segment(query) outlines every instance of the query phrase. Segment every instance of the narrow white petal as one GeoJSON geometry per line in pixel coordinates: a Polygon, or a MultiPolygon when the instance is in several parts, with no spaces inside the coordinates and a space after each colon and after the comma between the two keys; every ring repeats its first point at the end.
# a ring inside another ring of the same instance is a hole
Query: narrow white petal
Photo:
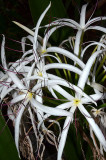
{"type": "Polygon", "coordinates": [[[78,57],[79,52],[80,42],[81,40],[82,30],[79,30],[76,35],[75,43],[74,50],[75,55],[77,55],[78,57]]]}
{"type": "MultiPolygon", "coordinates": [[[[103,93],[98,93],[100,94],[94,94],[89,96],[95,101],[99,101],[97,100],[103,99],[103,93]]],[[[86,98],[82,98],[83,105],[84,104],[91,102],[90,100],[86,98]]]]}
{"type": "Polygon", "coordinates": [[[57,160],[61,160],[62,159],[62,155],[66,140],[68,132],[70,126],[70,122],[71,124],[73,120],[73,115],[75,111],[76,108],[74,107],[73,106],[70,110],[71,114],[72,112],[72,117],[67,117],[64,124],[62,132],[61,137],[58,148],[58,155],[57,160]]]}
{"type": "Polygon", "coordinates": [[[87,30],[93,29],[96,30],[101,31],[105,33],[106,33],[106,28],[98,26],[91,26],[86,29],[87,30]]]}
{"type": "Polygon", "coordinates": [[[33,43],[33,37],[29,35],[27,37],[23,37],[21,40],[21,44],[23,53],[25,53],[25,47],[28,46],[33,46],[30,44],[26,43],[26,39],[27,39],[32,42],[30,43],[33,43]]]}
{"type": "Polygon", "coordinates": [[[104,136],[102,132],[98,126],[95,122],[94,120],[88,112],[81,103],[78,108],[79,108],[80,111],[84,116],[85,117],[92,128],[92,129],[100,142],[104,147],[105,149],[106,147],[106,141],[104,136]]]}
{"type": "MultiPolygon", "coordinates": [[[[31,76],[35,66],[35,62],[34,62],[31,67],[27,75],[27,78],[31,76]]],[[[29,88],[30,82],[30,80],[28,80],[27,83],[28,88],[29,88]]]]}
{"type": "Polygon", "coordinates": [[[5,76],[3,72],[1,70],[0,73],[0,80],[5,76]]]}
{"type": "Polygon", "coordinates": [[[3,38],[1,46],[1,61],[4,68],[5,69],[7,69],[6,59],[5,52],[5,36],[3,34],[3,38]]]}
{"type": "MultiPolygon", "coordinates": [[[[43,102],[43,97],[42,99],[43,92],[42,94],[42,89],[38,89],[40,90],[37,90],[36,97],[36,101],[37,101],[42,104],[43,102]]],[[[43,111],[38,108],[36,108],[36,112],[38,120],[39,121],[41,121],[43,116],[44,116],[44,115],[43,111]]]]}
{"type": "MultiPolygon", "coordinates": [[[[44,78],[40,76],[35,75],[33,76],[27,77],[26,80],[39,80],[43,81],[44,79],[44,78]]],[[[36,84],[36,83],[35,82],[35,84],[36,84]]]]}
{"type": "Polygon", "coordinates": [[[55,68],[58,69],[56,68],[61,69],[66,69],[72,72],[74,72],[78,74],[79,75],[81,75],[82,71],[76,67],[73,66],[68,64],[60,63],[61,64],[57,63],[51,63],[53,64],[48,64],[44,66],[45,70],[47,70],[55,68]]]}
{"type": "Polygon", "coordinates": [[[51,74],[48,73],[47,76],[48,74],[48,78],[52,79],[53,81],[53,79],[58,80],[58,79],[65,80],[55,75],[51,74]]]}
{"type": "Polygon", "coordinates": [[[103,93],[104,89],[104,86],[98,83],[93,82],[91,83],[91,87],[92,87],[97,90],[103,93]]]}
{"type": "MultiPolygon", "coordinates": [[[[85,97],[95,104],[96,104],[94,100],[86,94],[78,87],[74,85],[73,84],[68,82],[64,80],[60,80],[62,79],[58,80],[51,80],[43,81],[35,86],[33,87],[32,92],[34,92],[39,89],[43,87],[50,86],[54,87],[54,85],[58,85],[56,84],[60,85],[70,88],[75,91],[81,95],[85,97]]],[[[67,93],[63,93],[64,95],[67,93]]],[[[71,99],[71,94],[70,97],[71,99]]]]}
{"type": "Polygon", "coordinates": [[[102,43],[98,42],[94,42],[86,46],[83,50],[81,54],[81,57],[83,57],[85,52],[90,46],[97,45],[102,47],[105,48],[105,45],[102,43]]]}
{"type": "MultiPolygon", "coordinates": [[[[75,21],[71,19],[69,19],[63,18],[62,21],[64,20],[64,22],[67,21],[65,22],[69,22],[69,23],[74,25],[77,29],[81,29],[81,26],[79,25],[80,24],[75,21]]],[[[60,20],[61,22],[61,19],[60,20]]]]}
{"type": "Polygon", "coordinates": [[[32,98],[31,100],[31,104],[36,108],[48,114],[56,116],[72,116],[70,115],[72,114],[67,111],[57,108],[50,107],[43,105],[32,98]]]}
{"type": "MultiPolygon", "coordinates": [[[[24,85],[22,83],[18,77],[13,73],[9,71],[7,71],[7,72],[9,76],[19,89],[25,89],[24,85]]],[[[5,69],[7,69],[6,59],[5,54],[4,45],[5,47],[5,38],[3,34],[3,38],[1,50],[1,56],[2,64],[5,69]]]]}
{"type": "Polygon", "coordinates": [[[43,47],[41,48],[46,49],[47,44],[50,37],[58,28],[63,27],[61,26],[57,26],[55,27],[54,27],[47,32],[43,40],[43,47]]]}
{"type": "Polygon", "coordinates": [[[71,19],[68,19],[68,18],[61,18],[50,23],[50,24],[48,24],[42,27],[51,27],[51,26],[54,26],[57,25],[57,26],[61,26],[62,25],[62,26],[65,26],[65,25],[67,26],[67,24],[68,24],[68,26],[72,27],[72,28],[81,29],[81,26],[75,21],[71,19]],[[68,22],[68,23],[67,22],[68,22]]]}
{"type": "Polygon", "coordinates": [[[21,42],[23,53],[25,52],[25,47],[26,45],[30,45],[31,47],[31,44],[27,44],[26,41],[26,39],[30,40],[33,44],[33,37],[29,35],[27,37],[23,37],[21,40],[21,42]]]}
{"type": "Polygon", "coordinates": [[[20,22],[13,21],[13,23],[14,23],[27,32],[31,35],[34,36],[34,32],[25,26],[19,23],[20,22]]]}
{"type": "Polygon", "coordinates": [[[16,75],[17,74],[11,73],[13,72],[8,72],[8,74],[16,86],[21,90],[25,90],[26,88],[20,80],[16,75]]]}
{"type": "Polygon", "coordinates": [[[5,87],[3,88],[0,96],[1,96],[1,100],[13,90],[17,87],[16,86],[15,84],[13,85],[9,88],[7,86],[3,86],[5,87]]]}
{"type": "Polygon", "coordinates": [[[58,98],[55,93],[52,87],[48,87],[48,89],[52,95],[55,99],[59,99],[58,98]]]}
{"type": "Polygon", "coordinates": [[[11,121],[15,122],[15,116],[13,112],[10,107],[8,107],[7,112],[7,114],[10,120],[13,120],[11,121]]]}
{"type": "Polygon", "coordinates": [[[71,108],[73,102],[67,102],[62,104],[61,104],[56,107],[57,108],[66,109],[71,108]]]}
{"type": "Polygon", "coordinates": [[[36,53],[36,47],[38,34],[40,23],[41,25],[41,22],[43,19],[45,15],[49,9],[51,5],[51,3],[50,3],[43,13],[41,15],[37,23],[34,35],[34,43],[33,48],[36,53]]]}
{"type": "Polygon", "coordinates": [[[5,82],[1,84],[3,85],[4,84],[3,88],[1,92],[1,96],[0,94],[1,99],[4,98],[5,95],[9,93],[6,93],[7,89],[8,89],[9,85],[11,82],[11,78],[9,78],[5,81],[3,81],[5,82]]]}
{"type": "Polygon", "coordinates": [[[52,85],[52,88],[62,95],[67,99],[70,101],[73,99],[73,96],[72,96],[65,90],[58,85],[54,85],[53,87],[52,85]]]}
{"type": "Polygon", "coordinates": [[[90,20],[88,20],[88,22],[86,24],[85,28],[86,28],[92,24],[98,21],[106,20],[106,17],[98,17],[94,18],[90,20]]]}
{"type": "Polygon", "coordinates": [[[12,99],[10,103],[11,103],[12,106],[13,104],[21,101],[24,99],[25,99],[26,95],[24,94],[22,95],[20,95],[13,99],[12,99]]]}
{"type": "Polygon", "coordinates": [[[28,111],[30,115],[31,122],[33,126],[33,128],[36,138],[38,137],[37,132],[37,128],[35,124],[34,117],[33,112],[32,114],[31,108],[28,108],[28,111]]]}
{"type": "Polygon", "coordinates": [[[81,68],[84,68],[85,66],[85,64],[77,57],[72,53],[64,49],[57,47],[49,47],[51,48],[47,48],[47,53],[50,52],[56,53],[54,52],[64,55],[72,60],[77,63],[78,63],[81,68]]]}
{"type": "Polygon", "coordinates": [[[40,57],[52,57],[57,60],[58,63],[61,63],[59,59],[55,56],[48,54],[50,55],[46,54],[44,54],[40,57]]]}
{"type": "Polygon", "coordinates": [[[20,156],[19,149],[19,132],[21,121],[22,116],[25,109],[25,105],[26,106],[28,102],[25,102],[23,106],[23,104],[21,104],[20,109],[18,112],[15,123],[15,142],[17,150],[20,156]]]}
{"type": "Polygon", "coordinates": [[[82,6],[80,17],[80,24],[82,29],[84,29],[85,25],[86,12],[86,10],[87,4],[86,4],[82,6]]]}
{"type": "Polygon", "coordinates": [[[31,49],[27,51],[23,54],[22,58],[23,58],[28,55],[34,52],[33,51],[32,49],[31,49]]]}
{"type": "MultiPolygon", "coordinates": [[[[80,76],[78,83],[78,87],[81,87],[79,88],[84,89],[84,87],[90,72],[90,70],[96,58],[99,54],[103,52],[103,50],[98,50],[100,51],[96,51],[95,54],[94,52],[92,56],[91,54],[91,56],[88,60],[84,69],[83,70],[82,74],[80,76]]],[[[105,50],[104,49],[104,51],[105,51],[105,50]]]]}

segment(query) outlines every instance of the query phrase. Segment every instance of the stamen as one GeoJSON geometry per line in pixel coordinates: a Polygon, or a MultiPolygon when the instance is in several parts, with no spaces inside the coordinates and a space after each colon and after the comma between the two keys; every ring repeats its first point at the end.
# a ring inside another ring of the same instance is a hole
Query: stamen
{"type": "Polygon", "coordinates": [[[30,92],[28,92],[27,97],[30,101],[31,100],[33,96],[34,95],[30,92]]]}
{"type": "Polygon", "coordinates": [[[38,72],[38,76],[42,76],[41,77],[43,76],[42,73],[42,72],[38,72]]]}
{"type": "Polygon", "coordinates": [[[81,101],[81,100],[76,98],[74,99],[73,100],[73,105],[77,107],[78,105],[79,107],[79,105],[81,101]]]}
{"type": "Polygon", "coordinates": [[[98,110],[97,109],[96,114],[99,114],[101,112],[98,110]]]}
{"type": "Polygon", "coordinates": [[[46,51],[46,49],[42,49],[41,52],[41,54],[44,54],[46,51]]]}
{"type": "Polygon", "coordinates": [[[101,110],[99,109],[92,109],[92,112],[95,117],[96,117],[101,114],[101,110]]]}

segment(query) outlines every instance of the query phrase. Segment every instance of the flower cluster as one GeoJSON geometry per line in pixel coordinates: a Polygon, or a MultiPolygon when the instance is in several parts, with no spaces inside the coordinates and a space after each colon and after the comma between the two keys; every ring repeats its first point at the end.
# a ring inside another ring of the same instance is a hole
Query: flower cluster
{"type": "MultiPolygon", "coordinates": [[[[44,138],[46,138],[50,144],[54,144],[58,152],[57,155],[57,160],[61,160],[69,129],[74,120],[74,113],[76,112],[77,108],[85,119],[87,124],[89,124],[90,130],[92,130],[91,137],[95,135],[99,142],[101,147],[100,154],[104,155],[103,154],[104,150],[106,153],[106,137],[97,123],[96,124],[95,117],[103,112],[98,107],[98,101],[103,102],[105,98],[104,93],[105,87],[99,84],[99,83],[96,79],[99,72],[102,67],[103,72],[106,73],[105,61],[106,57],[106,40],[105,35],[101,38],[99,42],[94,41],[90,41],[88,45],[83,46],[83,37],[86,31],[93,29],[101,31],[106,33],[106,29],[102,27],[98,26],[93,26],[92,24],[101,20],[106,20],[106,17],[97,17],[92,19],[90,18],[87,23],[85,23],[86,9],[87,5],[82,6],[80,17],[80,23],[78,23],[73,20],[64,18],[56,20],[44,26],[45,32],[43,39],[39,34],[39,29],[43,27],[40,26],[45,15],[50,8],[51,4],[49,5],[42,14],[39,19],[33,31],[17,22],[13,22],[22,28],[27,31],[30,35],[22,38],[22,47],[23,53],[22,57],[13,63],[6,64],[5,47],[5,39],[4,34],[1,49],[1,55],[2,67],[6,73],[0,71],[0,94],[1,102],[6,100],[8,107],[8,116],[13,122],[15,130],[15,139],[16,147],[20,156],[20,138],[22,134],[22,125],[25,129],[24,117],[27,113],[33,128],[37,143],[38,156],[42,159],[45,147],[43,143],[44,138]],[[76,37],[70,37],[66,40],[63,40],[59,46],[54,46],[50,44],[49,39],[56,30],[65,26],[67,26],[77,30],[76,37]],[[88,59],[86,63],[82,60],[91,46],[95,46],[94,50],[90,54],[88,59]],[[52,129],[50,130],[47,126],[48,122],[49,124],[58,126],[58,136],[57,138],[52,129]],[[26,41],[28,39],[32,43],[31,47],[32,48],[26,51],[26,41]],[[65,117],[63,125],[61,129],[60,121],[56,119],[56,117],[65,117]],[[49,97],[52,102],[58,101],[58,103],[49,103],[49,97]],[[89,106],[93,107],[92,111],[91,109],[92,115],[90,112],[89,106]],[[102,66],[98,63],[101,61],[102,62],[102,66]],[[43,149],[41,153],[41,146],[43,146],[43,149]],[[68,44],[67,48],[64,46],[68,44]],[[93,92],[89,92],[90,89],[93,92]],[[49,30],[46,29],[49,27],[49,30]]],[[[106,121],[106,114],[104,114],[104,119],[102,118],[100,119],[106,121]]],[[[94,146],[96,142],[95,138],[93,138],[94,146]]],[[[106,77],[102,76],[102,80],[106,77]]],[[[103,126],[106,128],[106,125],[103,126]]]]}

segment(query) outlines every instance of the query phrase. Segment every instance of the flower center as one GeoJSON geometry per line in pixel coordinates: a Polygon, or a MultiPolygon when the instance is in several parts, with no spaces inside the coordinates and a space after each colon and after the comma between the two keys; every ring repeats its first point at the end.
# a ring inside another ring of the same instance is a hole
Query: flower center
{"type": "Polygon", "coordinates": [[[42,49],[41,52],[41,54],[44,54],[46,51],[46,49],[42,49]]]}
{"type": "Polygon", "coordinates": [[[42,73],[42,72],[38,72],[38,76],[42,76],[41,77],[43,76],[42,73]]]}
{"type": "Polygon", "coordinates": [[[30,92],[27,93],[27,97],[30,101],[31,100],[33,96],[34,95],[30,92]]]}
{"type": "Polygon", "coordinates": [[[98,110],[97,109],[96,114],[99,114],[101,112],[98,110]]]}
{"type": "Polygon", "coordinates": [[[73,105],[77,107],[78,105],[79,107],[79,105],[81,101],[81,100],[76,98],[74,99],[73,100],[73,105]]]}

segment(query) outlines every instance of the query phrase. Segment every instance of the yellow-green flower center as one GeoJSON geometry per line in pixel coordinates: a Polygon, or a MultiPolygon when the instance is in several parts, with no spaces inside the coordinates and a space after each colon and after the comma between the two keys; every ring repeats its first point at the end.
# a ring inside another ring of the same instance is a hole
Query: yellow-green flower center
{"type": "Polygon", "coordinates": [[[30,92],[27,93],[27,97],[30,101],[31,100],[33,96],[34,95],[30,92]]]}
{"type": "Polygon", "coordinates": [[[41,54],[44,54],[46,51],[46,49],[42,49],[41,52],[41,54]]]}
{"type": "Polygon", "coordinates": [[[77,107],[78,105],[79,107],[79,105],[81,101],[81,100],[76,98],[74,99],[73,100],[73,105],[77,107]]]}
{"type": "Polygon", "coordinates": [[[100,109],[93,109],[92,112],[95,117],[96,117],[101,114],[101,113],[100,109]]]}
{"type": "Polygon", "coordinates": [[[96,112],[96,115],[100,114],[100,110],[96,110],[95,114],[96,112]]]}
{"type": "Polygon", "coordinates": [[[38,76],[42,76],[41,77],[43,76],[42,73],[42,72],[38,72],[38,76]]]}

